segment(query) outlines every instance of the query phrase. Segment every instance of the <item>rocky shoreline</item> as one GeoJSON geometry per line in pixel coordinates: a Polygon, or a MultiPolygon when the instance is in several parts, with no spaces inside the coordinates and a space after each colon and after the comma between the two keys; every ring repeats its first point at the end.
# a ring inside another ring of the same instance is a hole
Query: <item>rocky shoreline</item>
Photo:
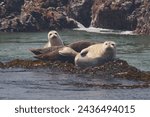
{"type": "Polygon", "coordinates": [[[78,26],[78,22],[82,24],[86,27],[92,26],[95,27],[106,28],[120,30],[130,30],[137,34],[145,34],[149,35],[150,33],[150,1],[148,0],[1,0],[0,3],[0,31],[5,32],[26,32],[43,31],[55,29],[56,30],[60,30],[65,28],[70,29],[79,27],[78,26]]]}
{"type": "Polygon", "coordinates": [[[38,60],[21,60],[17,59],[4,63],[0,62],[0,67],[1,69],[14,68],[18,68],[33,69],[44,68],[48,68],[60,71],[67,73],[76,74],[88,74],[92,76],[90,77],[94,76],[112,78],[119,78],[133,80],[137,80],[149,82],[150,80],[150,72],[148,72],[142,71],[128,64],[126,61],[122,60],[117,60],[111,61],[103,65],[95,67],[89,67],[84,69],[76,67],[75,66],[74,64],[66,62],[54,61],[53,62],[51,61],[47,62],[38,60]]]}

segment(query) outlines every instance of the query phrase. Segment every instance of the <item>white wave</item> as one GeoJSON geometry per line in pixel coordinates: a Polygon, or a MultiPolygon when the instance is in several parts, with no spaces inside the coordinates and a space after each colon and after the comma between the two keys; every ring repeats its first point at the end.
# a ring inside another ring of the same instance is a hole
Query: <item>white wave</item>
{"type": "Polygon", "coordinates": [[[124,31],[118,30],[108,29],[100,28],[90,27],[88,28],[82,27],[78,28],[73,29],[75,30],[84,31],[90,32],[93,32],[103,34],[113,34],[126,35],[136,35],[132,32],[134,31],[124,31]]]}
{"type": "Polygon", "coordinates": [[[84,25],[83,25],[79,22],[72,18],[67,17],[67,19],[76,23],[78,27],[77,29],[79,28],[83,29],[81,28],[85,28],[84,25]]]}
{"type": "Polygon", "coordinates": [[[84,25],[83,26],[80,22],[76,21],[74,22],[76,22],[78,27],[81,28],[85,28],[84,25]]]}

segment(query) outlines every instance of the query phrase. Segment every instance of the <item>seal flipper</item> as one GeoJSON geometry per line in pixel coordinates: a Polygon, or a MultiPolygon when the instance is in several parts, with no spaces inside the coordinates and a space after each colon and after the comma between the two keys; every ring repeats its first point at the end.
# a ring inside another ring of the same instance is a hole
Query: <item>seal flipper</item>
{"type": "Polygon", "coordinates": [[[29,49],[30,51],[36,55],[44,54],[50,52],[57,50],[58,50],[64,46],[53,46],[51,47],[45,48],[33,49],[29,49]]]}
{"type": "Polygon", "coordinates": [[[38,55],[34,56],[34,58],[35,58],[46,61],[57,61],[66,62],[66,61],[70,63],[73,63],[74,65],[74,57],[72,56],[62,56],[61,53],[60,55],[58,50],[57,50],[50,52],[38,55]]]}
{"type": "Polygon", "coordinates": [[[63,47],[63,48],[59,50],[59,54],[63,56],[68,56],[69,57],[70,56],[75,57],[78,53],[71,48],[66,46],[67,47],[63,47]]]}
{"type": "Polygon", "coordinates": [[[40,54],[33,57],[39,59],[41,60],[50,61],[51,61],[59,59],[59,55],[60,56],[58,52],[59,51],[51,51],[53,52],[49,52],[42,54],[40,54]]]}
{"type": "Polygon", "coordinates": [[[79,54],[83,57],[87,55],[86,54],[88,53],[88,50],[86,50],[82,52],[79,54]]]}
{"type": "Polygon", "coordinates": [[[86,56],[89,50],[88,49],[88,48],[84,49],[80,52],[80,54],[83,58],[84,57],[86,56]]]}

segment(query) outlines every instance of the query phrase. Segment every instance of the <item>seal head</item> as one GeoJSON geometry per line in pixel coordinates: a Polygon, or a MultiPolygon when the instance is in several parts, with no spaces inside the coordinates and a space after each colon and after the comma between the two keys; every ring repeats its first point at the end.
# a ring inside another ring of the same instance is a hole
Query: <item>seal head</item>
{"type": "Polygon", "coordinates": [[[46,48],[54,46],[63,46],[64,45],[62,40],[57,31],[50,31],[48,34],[48,40],[47,44],[43,47],[46,48]]]}
{"type": "Polygon", "coordinates": [[[92,45],[87,48],[83,49],[80,53],[76,55],[75,60],[75,65],[81,67],[87,67],[99,65],[104,64],[104,63],[114,59],[116,56],[116,46],[115,42],[111,41],[105,41],[104,43],[100,43],[92,45]]]}

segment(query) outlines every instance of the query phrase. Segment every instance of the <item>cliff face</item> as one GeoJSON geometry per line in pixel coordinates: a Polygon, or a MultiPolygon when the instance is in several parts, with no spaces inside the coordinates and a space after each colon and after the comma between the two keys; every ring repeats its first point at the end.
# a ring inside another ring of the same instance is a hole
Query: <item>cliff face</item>
{"type": "Polygon", "coordinates": [[[134,33],[143,34],[150,34],[150,1],[148,0],[95,0],[93,5],[92,8],[92,18],[91,25],[95,27],[108,28],[112,29],[129,30],[136,32],[134,33]]]}
{"type": "Polygon", "coordinates": [[[92,21],[91,25],[95,27],[107,28],[112,29],[129,30],[134,30],[136,27],[136,19],[134,18],[130,18],[130,15],[133,11],[135,7],[135,5],[133,1],[131,0],[130,1],[124,0],[117,1],[117,0],[108,0],[104,2],[104,0],[96,0],[92,8],[92,21]]]}
{"type": "Polygon", "coordinates": [[[0,31],[38,31],[55,29],[70,28],[76,28],[77,24],[75,20],[81,23],[86,27],[93,26],[93,27],[97,27],[121,30],[131,30],[139,34],[150,34],[150,1],[148,0],[0,0],[0,31]]]}
{"type": "Polygon", "coordinates": [[[7,31],[5,32],[12,31],[10,32],[16,31],[20,31],[18,32],[25,31],[36,31],[49,30],[56,29],[69,28],[73,28],[77,27],[77,23],[73,20],[69,18],[68,17],[65,11],[66,11],[68,0],[2,0],[0,4],[0,28],[1,31],[7,31]]]}
{"type": "Polygon", "coordinates": [[[67,11],[67,14],[70,15],[68,16],[73,18],[82,24],[86,27],[89,27],[91,22],[91,14],[92,16],[91,12],[91,8],[93,4],[94,0],[70,0],[67,11]]]}

